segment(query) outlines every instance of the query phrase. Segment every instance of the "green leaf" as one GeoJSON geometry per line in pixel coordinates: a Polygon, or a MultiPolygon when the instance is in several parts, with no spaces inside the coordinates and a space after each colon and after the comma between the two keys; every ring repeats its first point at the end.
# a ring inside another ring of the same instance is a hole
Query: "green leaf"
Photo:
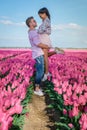
{"type": "Polygon", "coordinates": [[[66,120],[66,117],[60,117],[60,120],[66,120]]]}
{"type": "Polygon", "coordinates": [[[52,104],[48,105],[48,108],[54,108],[54,106],[55,105],[52,104]]]}
{"type": "Polygon", "coordinates": [[[65,129],[69,130],[71,129],[66,125],[68,124],[62,123],[59,122],[58,124],[56,121],[55,125],[60,126],[62,128],[67,128],[65,129]]]}

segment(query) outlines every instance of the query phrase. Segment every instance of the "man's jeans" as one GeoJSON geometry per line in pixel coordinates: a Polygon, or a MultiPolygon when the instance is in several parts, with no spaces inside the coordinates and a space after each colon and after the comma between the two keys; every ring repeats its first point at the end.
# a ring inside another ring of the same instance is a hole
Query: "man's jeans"
{"type": "Polygon", "coordinates": [[[44,56],[42,55],[40,56],[35,59],[36,61],[35,67],[36,71],[35,76],[35,83],[36,85],[40,85],[42,77],[43,77],[44,73],[44,56]]]}

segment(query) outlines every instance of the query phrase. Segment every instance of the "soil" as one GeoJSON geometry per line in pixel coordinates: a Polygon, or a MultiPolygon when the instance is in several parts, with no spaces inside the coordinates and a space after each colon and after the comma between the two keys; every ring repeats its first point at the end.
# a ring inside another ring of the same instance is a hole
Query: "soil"
{"type": "Polygon", "coordinates": [[[49,130],[51,129],[47,128],[47,126],[49,123],[49,118],[46,114],[46,110],[45,112],[46,106],[45,101],[45,97],[41,97],[34,95],[32,99],[32,100],[31,104],[30,102],[28,108],[30,112],[29,111],[29,116],[25,118],[25,124],[23,130],[49,130]]]}
{"type": "Polygon", "coordinates": [[[57,119],[58,121],[58,117],[60,117],[56,115],[58,114],[53,111],[55,110],[49,110],[47,107],[50,101],[49,100],[47,96],[40,97],[36,95],[33,95],[31,103],[30,102],[27,109],[29,109],[29,115],[25,117],[25,123],[23,129],[24,130],[56,130],[56,126],[54,124],[57,119]]]}
{"type": "MultiPolygon", "coordinates": [[[[38,97],[40,96],[34,95],[33,94],[32,99],[31,101],[27,107],[28,111],[29,109],[29,113],[25,118],[25,123],[23,127],[23,130],[55,130],[57,129],[57,125],[56,127],[55,122],[58,122],[59,120],[60,115],[59,111],[55,111],[54,109],[48,108],[48,105],[54,102],[49,98],[50,97],[46,94],[42,97],[38,97]]],[[[45,83],[42,83],[41,86],[43,90],[45,90],[47,86],[46,87],[45,83]]]]}

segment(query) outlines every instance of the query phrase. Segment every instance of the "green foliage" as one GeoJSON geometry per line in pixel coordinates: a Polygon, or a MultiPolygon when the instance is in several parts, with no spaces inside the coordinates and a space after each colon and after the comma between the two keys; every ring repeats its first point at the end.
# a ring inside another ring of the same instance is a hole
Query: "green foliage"
{"type": "Polygon", "coordinates": [[[66,123],[55,123],[59,128],[59,130],[71,130],[69,126],[66,125],[66,123]]]}
{"type": "Polygon", "coordinates": [[[49,96],[50,99],[53,100],[54,103],[50,105],[52,106],[48,106],[54,108],[57,110],[61,111],[62,112],[63,107],[64,109],[63,100],[63,99],[61,95],[58,95],[58,93],[54,91],[54,87],[52,83],[48,81],[46,82],[47,88],[45,91],[49,96]]]}
{"type": "Polygon", "coordinates": [[[27,106],[27,105],[31,99],[33,93],[32,89],[33,91],[33,85],[31,84],[27,89],[26,97],[25,98],[21,103],[23,107],[27,106]]]}

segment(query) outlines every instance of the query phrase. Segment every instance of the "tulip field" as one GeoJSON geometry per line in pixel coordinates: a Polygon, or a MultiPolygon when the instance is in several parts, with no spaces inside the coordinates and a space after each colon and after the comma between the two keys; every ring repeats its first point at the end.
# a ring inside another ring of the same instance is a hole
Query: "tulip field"
{"type": "MultiPolygon", "coordinates": [[[[46,82],[47,87],[46,92],[49,96],[50,99],[53,100],[53,103],[49,105],[50,110],[52,108],[56,111],[60,111],[60,119],[57,123],[56,121],[55,123],[57,127],[57,130],[87,130],[87,50],[78,50],[71,51],[65,50],[65,54],[64,55],[58,54],[54,55],[49,58],[49,71],[50,71],[52,75],[52,80],[48,79],[46,82]]],[[[0,130],[8,130],[11,128],[12,124],[14,121],[14,115],[18,114],[20,115],[23,111],[24,107],[22,103],[22,101],[26,98],[27,88],[31,85],[31,81],[30,80],[33,75],[35,68],[34,69],[35,62],[32,58],[31,53],[32,53],[30,49],[1,49],[0,52],[0,130]]]]}
{"type": "Polygon", "coordinates": [[[55,102],[49,106],[55,109],[55,110],[59,110],[61,114],[60,121],[58,122],[56,122],[56,124],[58,128],[57,130],[87,130],[87,51],[73,51],[67,51],[66,50],[65,55],[56,55],[52,56],[49,60],[49,69],[52,75],[52,81],[54,85],[50,84],[49,82],[47,83],[49,88],[47,91],[49,95],[49,97],[55,102]],[[55,92],[53,91],[54,89],[55,91],[55,92]]]}
{"type": "Polygon", "coordinates": [[[21,102],[25,99],[26,95],[26,92],[27,88],[30,84],[30,78],[33,74],[34,70],[34,67],[35,61],[31,59],[31,51],[23,51],[17,50],[19,51],[11,50],[0,50],[0,130],[7,130],[11,127],[13,120],[13,115],[17,114],[21,114],[23,110],[23,105],[22,107],[21,102]]]}

